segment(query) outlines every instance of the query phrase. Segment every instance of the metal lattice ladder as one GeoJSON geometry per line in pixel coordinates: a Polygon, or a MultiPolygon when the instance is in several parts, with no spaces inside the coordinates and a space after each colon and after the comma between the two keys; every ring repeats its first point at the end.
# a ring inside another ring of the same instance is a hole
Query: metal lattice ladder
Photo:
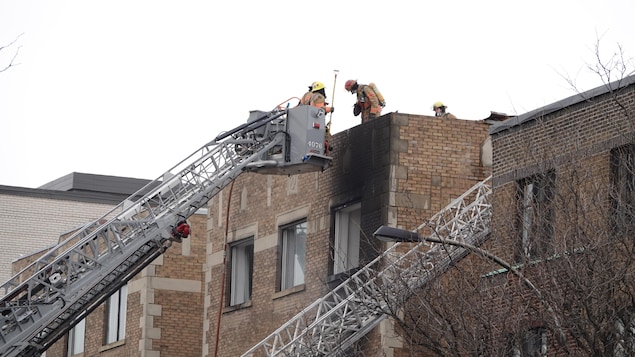
{"type": "Polygon", "coordinates": [[[424,237],[422,241],[413,245],[407,252],[403,253],[404,243],[396,243],[329,293],[311,304],[259,343],[243,354],[242,357],[259,356],[346,356],[345,351],[387,317],[386,311],[396,311],[413,293],[444,272],[469,253],[465,248],[446,244],[428,243],[425,236],[453,240],[477,247],[488,238],[491,213],[490,195],[491,191],[491,176],[467,191],[414,231],[424,237]]]}

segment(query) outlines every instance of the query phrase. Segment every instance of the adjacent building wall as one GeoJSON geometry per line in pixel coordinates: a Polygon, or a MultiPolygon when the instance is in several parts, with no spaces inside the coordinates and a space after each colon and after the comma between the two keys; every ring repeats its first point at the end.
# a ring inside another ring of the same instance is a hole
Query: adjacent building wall
{"type": "MultiPolygon", "coordinates": [[[[635,142],[635,77],[628,77],[622,83],[624,87],[600,87],[586,93],[553,104],[492,128],[494,197],[492,226],[493,236],[485,245],[486,249],[509,262],[518,261],[517,253],[521,244],[518,221],[521,207],[518,190],[520,180],[551,171],[555,176],[554,208],[553,249],[560,254],[574,252],[579,246],[573,241],[580,233],[598,241],[606,237],[611,209],[610,205],[611,173],[611,150],[635,142]]],[[[548,340],[548,355],[564,355],[563,347],[556,344],[557,337],[549,333],[548,340]]],[[[572,298],[556,309],[566,325],[572,298]]],[[[493,282],[515,280],[504,271],[499,278],[496,273],[487,278],[493,282]]],[[[491,300],[491,306],[503,306],[514,298],[509,296],[498,296],[499,300],[491,300]]],[[[528,315],[518,314],[521,324],[532,326],[536,324],[528,315]]],[[[566,331],[570,350],[576,354],[573,342],[576,338],[566,331]]],[[[548,281],[534,280],[538,289],[548,289],[548,281]]],[[[552,288],[557,285],[556,275],[564,272],[554,271],[552,288]]],[[[558,256],[547,256],[555,266],[558,262],[558,256]]],[[[513,331],[503,331],[496,336],[502,338],[513,331]]],[[[546,271],[550,263],[546,259],[542,263],[546,271]]],[[[522,267],[529,272],[532,267],[522,267]]],[[[498,312],[493,308],[492,317],[498,312]]],[[[528,291],[529,298],[535,295],[528,291]]],[[[505,317],[498,315],[500,322],[505,317]]],[[[501,267],[492,267],[492,271],[501,267]]]]}
{"type": "MultiPolygon", "coordinates": [[[[106,312],[104,303],[86,317],[86,330],[84,352],[78,356],[133,356],[156,357],[162,356],[197,357],[202,355],[203,319],[203,294],[202,290],[203,268],[205,257],[205,236],[207,220],[205,209],[187,219],[193,231],[189,238],[185,239],[180,243],[175,243],[165,252],[128,283],[125,339],[109,344],[105,344],[106,312]]],[[[67,357],[68,334],[49,348],[45,354],[49,357],[67,357]]],[[[16,260],[13,266],[14,274],[42,255],[38,253],[16,260]]]]}
{"type": "MultiPolygon", "coordinates": [[[[59,237],[82,224],[97,218],[108,212],[116,204],[101,202],[82,202],[76,194],[53,191],[0,186],[0,212],[3,228],[0,232],[0,241],[3,247],[0,251],[0,281],[5,283],[12,275],[11,264],[13,260],[53,246],[57,244],[59,237]]],[[[5,293],[0,291],[0,297],[5,293]]]]}
{"type": "MultiPolygon", "coordinates": [[[[635,138],[635,122],[634,118],[635,98],[635,85],[631,85],[616,91],[610,91],[594,97],[589,97],[603,88],[596,89],[582,95],[563,100],[560,107],[553,108],[557,103],[547,106],[552,110],[543,115],[540,109],[521,117],[516,125],[506,122],[492,128],[493,159],[493,180],[496,194],[494,198],[493,228],[499,233],[498,237],[515,237],[516,233],[509,221],[509,212],[516,212],[516,207],[509,207],[515,202],[516,184],[521,179],[550,170],[554,170],[557,180],[563,182],[571,178],[569,172],[577,166],[584,167],[590,175],[582,184],[594,181],[597,186],[609,187],[610,149],[634,142],[635,138]]],[[[517,241],[496,242],[492,249],[511,261],[513,257],[510,249],[517,245],[517,241]]],[[[566,191],[559,194],[566,195],[566,191]]]]}
{"type": "MultiPolygon", "coordinates": [[[[111,344],[105,344],[106,311],[105,304],[101,305],[86,318],[85,352],[78,356],[201,356],[203,305],[202,285],[205,256],[205,238],[207,222],[207,210],[203,209],[188,219],[192,232],[189,238],[174,244],[162,255],[129,282],[128,287],[125,339],[111,344]]],[[[149,182],[145,180],[73,173],[44,186],[67,191],[0,186],[0,208],[6,228],[0,235],[5,248],[2,252],[7,269],[2,271],[5,280],[25,267],[58,243],[69,237],[81,226],[106,214],[126,198],[149,182]]],[[[46,355],[50,357],[66,357],[68,340],[66,335],[47,350],[46,355]]]]}

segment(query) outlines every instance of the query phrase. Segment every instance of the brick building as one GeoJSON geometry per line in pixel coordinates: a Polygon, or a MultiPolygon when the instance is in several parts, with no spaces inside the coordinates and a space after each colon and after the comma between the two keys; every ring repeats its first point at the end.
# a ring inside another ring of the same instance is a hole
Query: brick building
{"type": "Polygon", "coordinates": [[[484,121],[444,120],[427,116],[392,113],[334,135],[334,165],[323,172],[289,176],[243,174],[209,202],[208,211],[190,218],[195,234],[188,240],[174,246],[130,282],[128,286],[47,351],[47,356],[239,356],[386,248],[371,235],[380,224],[412,230],[474,184],[493,174],[494,191],[492,233],[484,248],[511,263],[507,269],[472,254],[421,293],[420,300],[410,300],[402,315],[420,317],[423,325],[385,320],[354,347],[364,355],[391,356],[460,354],[467,355],[602,355],[625,356],[635,351],[635,307],[628,297],[635,296],[634,248],[629,238],[635,232],[633,206],[635,202],[635,75],[490,126],[484,121]],[[412,334],[424,328],[418,338],[412,334]]]}
{"type": "MultiPolygon", "coordinates": [[[[202,294],[202,275],[205,253],[206,210],[201,210],[188,220],[194,233],[181,243],[176,243],[119,291],[81,322],[64,338],[56,343],[45,353],[49,356],[94,355],[127,356],[180,355],[201,356],[203,299],[202,294]]],[[[0,188],[4,222],[10,229],[3,231],[3,242],[14,242],[16,236],[24,237],[19,244],[6,244],[2,253],[7,259],[2,262],[13,263],[3,273],[6,277],[3,282],[26,266],[48,250],[71,235],[81,226],[102,216],[150,182],[146,180],[80,173],[72,173],[35,189],[5,186],[0,188]]]]}
{"type": "MultiPolygon", "coordinates": [[[[482,247],[501,260],[496,261],[482,254],[472,254],[412,298],[394,320],[403,346],[416,355],[531,356],[632,356],[635,352],[635,305],[632,298],[635,294],[635,257],[632,237],[635,230],[635,76],[630,76],[494,125],[489,131],[493,152],[493,211],[490,238],[482,247]]],[[[395,356],[401,356],[402,351],[395,350],[395,356]]]]}
{"type": "Polygon", "coordinates": [[[491,311],[502,321],[507,321],[506,336],[498,336],[514,351],[522,354],[594,356],[601,355],[624,356],[633,354],[632,312],[634,305],[629,296],[633,295],[632,236],[634,230],[635,174],[635,75],[562,100],[493,126],[490,130],[493,148],[493,179],[495,196],[492,227],[495,233],[485,246],[509,262],[513,262],[540,292],[514,287],[509,273],[493,274],[488,278],[498,292],[491,304],[508,307],[491,311]],[[509,323],[502,311],[517,318],[520,324],[509,323]],[[527,308],[522,313],[519,306],[527,308]],[[515,304],[516,310],[508,306],[515,304]]]}
{"type": "MultiPolygon", "coordinates": [[[[205,258],[205,246],[206,214],[205,210],[201,210],[188,220],[194,232],[189,238],[174,244],[140,273],[72,329],[66,337],[53,344],[46,352],[46,356],[201,356],[201,350],[203,310],[202,275],[205,258]]],[[[19,260],[14,264],[15,270],[24,266],[38,256],[30,256],[19,260]]]]}
{"type": "Polygon", "coordinates": [[[79,173],[71,173],[35,189],[9,186],[0,186],[0,214],[4,228],[0,232],[0,241],[4,243],[0,255],[0,282],[7,281],[11,276],[11,262],[19,257],[29,255],[55,245],[61,236],[83,224],[96,218],[108,211],[149,182],[148,180],[79,173]],[[19,244],[11,243],[19,240],[19,244]]]}
{"type": "Polygon", "coordinates": [[[632,356],[635,352],[635,310],[632,297],[635,293],[635,257],[632,237],[635,230],[635,76],[630,76],[494,125],[489,129],[493,151],[493,206],[490,238],[482,247],[500,259],[496,261],[480,254],[472,254],[411,300],[399,319],[402,338],[417,355],[532,356],[632,356]]]}
{"type": "MultiPolygon", "coordinates": [[[[487,139],[488,123],[462,120],[445,120],[435,117],[390,113],[378,119],[334,135],[334,165],[326,171],[286,177],[246,174],[239,177],[230,188],[213,198],[209,204],[208,245],[205,284],[205,333],[202,355],[237,356],[245,352],[312,302],[324,295],[352,272],[374,258],[385,248],[372,237],[373,231],[383,224],[412,230],[469,188],[489,175],[489,168],[483,165],[482,153],[487,139]]],[[[372,355],[393,354],[393,347],[399,345],[390,331],[390,323],[386,322],[371,332],[361,349],[372,355]]]]}

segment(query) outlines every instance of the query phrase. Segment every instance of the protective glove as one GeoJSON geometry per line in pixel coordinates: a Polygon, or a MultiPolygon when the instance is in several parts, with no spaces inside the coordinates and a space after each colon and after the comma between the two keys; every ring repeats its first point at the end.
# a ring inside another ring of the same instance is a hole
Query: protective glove
{"type": "Polygon", "coordinates": [[[361,107],[357,102],[354,106],[354,111],[353,109],[354,116],[359,116],[359,115],[361,112],[361,107]]]}
{"type": "Polygon", "coordinates": [[[334,111],[334,107],[330,107],[330,111],[328,112],[333,113],[334,111]]]}
{"type": "Polygon", "coordinates": [[[368,118],[372,120],[377,118],[377,115],[372,113],[368,116],[370,117],[368,118]]]}

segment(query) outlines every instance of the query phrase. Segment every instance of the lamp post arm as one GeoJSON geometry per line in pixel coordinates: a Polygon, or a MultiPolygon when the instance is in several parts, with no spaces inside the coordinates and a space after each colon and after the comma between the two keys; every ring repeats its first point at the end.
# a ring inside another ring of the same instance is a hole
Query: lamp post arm
{"type": "Polygon", "coordinates": [[[531,289],[551,316],[556,327],[558,340],[566,349],[566,336],[563,332],[561,324],[553,309],[547,300],[543,296],[539,289],[517,269],[501,258],[485,250],[470,244],[453,240],[449,240],[441,238],[427,237],[420,237],[424,240],[433,243],[445,244],[460,247],[481,255],[506,269],[519,278],[526,285],[531,289]]]}

